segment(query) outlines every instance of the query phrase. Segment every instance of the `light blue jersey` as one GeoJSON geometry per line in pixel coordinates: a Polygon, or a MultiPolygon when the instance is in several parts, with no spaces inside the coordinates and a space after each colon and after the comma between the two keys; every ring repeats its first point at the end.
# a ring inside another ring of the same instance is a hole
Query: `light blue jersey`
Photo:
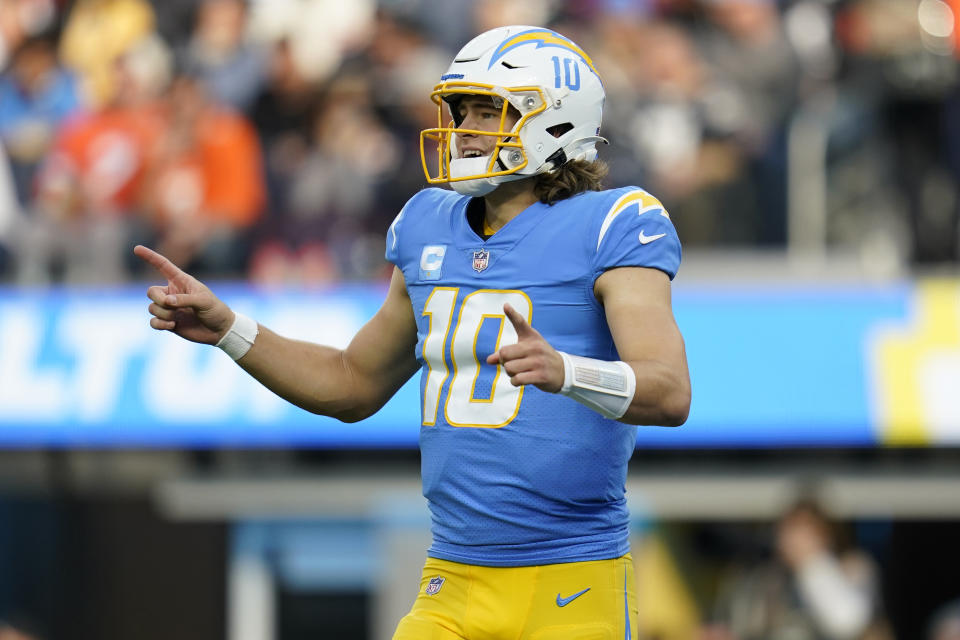
{"type": "Polygon", "coordinates": [[[674,277],[682,254],[675,230],[660,202],[643,190],[633,187],[583,193],[551,206],[535,203],[485,241],[469,226],[466,213],[469,198],[447,190],[427,189],[412,197],[388,231],[386,257],[402,270],[418,327],[416,355],[421,364],[421,446],[423,489],[432,514],[433,543],[428,555],[446,560],[487,566],[520,566],[615,558],[628,552],[628,516],[625,497],[626,466],[636,443],[636,427],[607,419],[569,398],[528,387],[512,387],[507,374],[484,360],[498,348],[518,341],[515,331],[502,312],[507,301],[557,350],[605,360],[619,360],[603,310],[592,292],[596,278],[608,269],[623,266],[653,267],[674,277]]]}

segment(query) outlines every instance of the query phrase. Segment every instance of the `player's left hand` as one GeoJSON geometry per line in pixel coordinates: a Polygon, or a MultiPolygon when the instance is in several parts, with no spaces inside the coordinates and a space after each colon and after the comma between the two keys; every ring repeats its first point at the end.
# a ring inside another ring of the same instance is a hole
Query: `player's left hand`
{"type": "Polygon", "coordinates": [[[511,305],[504,304],[504,313],[515,329],[518,337],[517,343],[503,347],[487,357],[486,362],[492,365],[501,365],[509,376],[511,383],[515,386],[531,384],[544,391],[555,393],[561,389],[564,379],[564,365],[560,355],[511,305]]]}

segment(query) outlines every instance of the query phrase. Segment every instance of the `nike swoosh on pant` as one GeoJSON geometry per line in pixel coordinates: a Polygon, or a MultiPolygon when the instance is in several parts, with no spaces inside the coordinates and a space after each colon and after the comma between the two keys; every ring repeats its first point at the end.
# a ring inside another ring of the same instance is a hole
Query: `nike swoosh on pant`
{"type": "Polygon", "coordinates": [[[557,594],[556,603],[558,607],[564,607],[574,600],[581,596],[585,593],[591,589],[587,588],[583,590],[565,598],[561,597],[560,593],[557,594]]]}

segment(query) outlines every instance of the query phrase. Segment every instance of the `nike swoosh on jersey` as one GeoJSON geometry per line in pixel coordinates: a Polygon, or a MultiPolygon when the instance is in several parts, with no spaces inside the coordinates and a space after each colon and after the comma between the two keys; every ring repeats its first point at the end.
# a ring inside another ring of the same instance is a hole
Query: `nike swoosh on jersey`
{"type": "Polygon", "coordinates": [[[640,243],[644,245],[664,237],[667,234],[665,233],[656,234],[651,236],[646,236],[643,230],[641,230],[638,237],[640,243]]]}
{"type": "Polygon", "coordinates": [[[564,607],[574,600],[581,596],[585,593],[591,589],[587,588],[583,590],[565,598],[561,597],[560,593],[557,594],[556,603],[558,607],[564,607]]]}

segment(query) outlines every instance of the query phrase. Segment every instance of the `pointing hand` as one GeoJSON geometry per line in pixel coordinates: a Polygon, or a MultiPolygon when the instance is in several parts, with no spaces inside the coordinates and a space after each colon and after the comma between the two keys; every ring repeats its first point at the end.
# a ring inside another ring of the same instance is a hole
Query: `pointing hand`
{"type": "Polygon", "coordinates": [[[152,315],[150,324],[153,329],[170,331],[190,341],[215,345],[233,324],[234,314],[230,308],[215,296],[208,287],[180,269],[164,256],[142,245],[137,245],[134,249],[135,254],[159,271],[167,280],[167,286],[150,286],[146,294],[152,302],[147,309],[152,315]]]}
{"type": "Polygon", "coordinates": [[[531,384],[544,391],[557,392],[562,387],[564,379],[564,365],[560,355],[511,305],[504,304],[504,313],[515,329],[518,337],[518,343],[501,348],[496,352],[487,357],[486,362],[492,365],[501,365],[510,377],[511,383],[515,386],[531,384]]]}

